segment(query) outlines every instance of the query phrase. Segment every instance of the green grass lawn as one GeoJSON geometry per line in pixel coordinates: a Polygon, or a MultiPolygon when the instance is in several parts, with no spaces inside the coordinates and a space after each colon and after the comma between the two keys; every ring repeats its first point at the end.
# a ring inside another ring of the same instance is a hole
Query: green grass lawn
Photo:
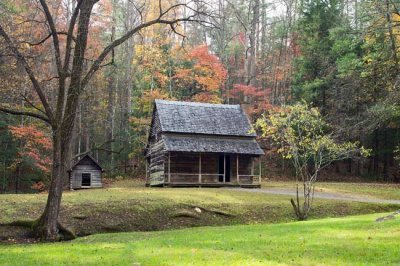
{"type": "MultiPolygon", "coordinates": [[[[393,184],[371,183],[354,183],[332,182],[318,182],[316,185],[316,191],[323,192],[337,193],[346,195],[359,196],[381,199],[395,199],[400,200],[400,184],[393,184]]],[[[287,181],[267,181],[262,184],[262,188],[286,188],[295,189],[295,182],[287,181]]]]}
{"type": "Polygon", "coordinates": [[[368,215],[277,224],[243,225],[215,227],[202,227],[168,231],[103,234],[94,235],[82,238],[69,242],[50,244],[12,245],[0,245],[0,265],[160,265],[400,265],[400,216],[394,219],[378,223],[375,219],[385,214],[368,215]]]}
{"type": "MultiPolygon", "coordinates": [[[[291,196],[272,195],[225,189],[207,188],[145,188],[141,182],[121,181],[108,188],[100,189],[69,191],[64,193],[62,201],[61,221],[80,236],[108,232],[148,231],[185,228],[194,226],[274,223],[294,221],[295,219],[289,200],[291,196]],[[200,214],[195,211],[196,206],[204,209],[200,214]]],[[[38,217],[44,207],[47,196],[46,194],[7,194],[0,196],[0,223],[5,223],[17,220],[34,219],[38,217]]],[[[399,205],[389,204],[364,203],[315,199],[310,219],[393,211],[399,208],[399,205]]],[[[11,228],[0,227],[0,241],[12,236],[11,228]]]]}

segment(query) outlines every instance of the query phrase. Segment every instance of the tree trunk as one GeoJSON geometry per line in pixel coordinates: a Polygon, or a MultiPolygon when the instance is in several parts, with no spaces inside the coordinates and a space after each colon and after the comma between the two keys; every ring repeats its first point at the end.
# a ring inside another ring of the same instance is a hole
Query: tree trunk
{"type": "MultiPolygon", "coordinates": [[[[115,85],[116,81],[115,79],[116,73],[117,75],[115,66],[113,66],[109,74],[107,87],[108,89],[108,99],[107,108],[106,125],[105,130],[106,128],[105,136],[107,144],[106,147],[107,150],[106,155],[106,161],[109,162],[109,170],[113,169],[114,160],[113,155],[112,149],[113,145],[112,145],[114,134],[114,107],[115,103],[114,101],[115,95],[114,90],[115,92],[115,85]]],[[[114,6],[113,11],[113,15],[112,19],[113,23],[111,31],[111,42],[115,41],[116,21],[116,0],[113,3],[114,6]]],[[[112,54],[113,61],[114,60],[115,52],[113,49],[112,54]]]]}
{"type": "Polygon", "coordinates": [[[113,169],[113,162],[112,143],[114,135],[113,133],[114,129],[114,100],[115,96],[114,95],[114,90],[115,82],[114,75],[117,73],[112,72],[109,77],[108,84],[108,102],[107,107],[106,128],[106,134],[105,134],[107,145],[106,144],[107,153],[106,151],[107,158],[107,162],[111,163],[110,164],[110,169],[113,169]]]}
{"type": "Polygon", "coordinates": [[[395,63],[396,69],[399,69],[399,63],[397,53],[396,41],[396,37],[394,33],[393,28],[392,12],[390,8],[390,4],[389,0],[385,0],[386,6],[386,18],[388,25],[388,30],[391,43],[392,57],[395,63]]]}
{"type": "MultiPolygon", "coordinates": [[[[58,220],[60,210],[60,206],[63,188],[63,181],[66,176],[66,170],[65,163],[69,152],[71,139],[75,121],[77,108],[79,103],[79,96],[82,91],[82,78],[84,58],[86,49],[90,17],[95,1],[83,1],[80,9],[78,30],[76,39],[70,80],[65,107],[59,104],[58,108],[64,109],[64,116],[59,116],[52,126],[53,136],[53,164],[52,175],[46,207],[43,213],[36,224],[36,231],[41,240],[46,241],[55,241],[59,239],[59,233],[67,237],[74,237],[74,235],[60,224],[58,220]]],[[[63,112],[56,112],[59,114],[63,112]]]]}
{"type": "Polygon", "coordinates": [[[256,54],[257,50],[256,46],[257,42],[257,35],[258,35],[257,31],[259,22],[260,4],[260,0],[254,0],[253,7],[253,16],[251,24],[251,31],[249,37],[249,42],[250,46],[249,49],[250,53],[248,61],[247,70],[247,84],[252,86],[256,86],[257,85],[256,78],[256,54]]]}
{"type": "Polygon", "coordinates": [[[37,226],[37,232],[40,237],[43,241],[54,241],[58,240],[58,219],[60,207],[62,192],[62,188],[63,178],[65,174],[65,169],[64,162],[62,154],[62,147],[61,130],[53,130],[53,162],[52,175],[48,198],[47,202],[46,207],[42,215],[39,219],[37,226]]]}

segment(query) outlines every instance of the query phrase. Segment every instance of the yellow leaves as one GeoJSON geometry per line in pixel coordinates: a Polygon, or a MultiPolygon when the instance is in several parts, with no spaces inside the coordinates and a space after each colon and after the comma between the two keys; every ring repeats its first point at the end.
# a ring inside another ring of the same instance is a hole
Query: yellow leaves
{"type": "Polygon", "coordinates": [[[149,113],[152,109],[152,103],[153,103],[155,99],[172,99],[174,98],[170,98],[167,92],[163,91],[160,89],[154,89],[150,91],[145,91],[142,96],[142,97],[139,98],[139,104],[142,108],[142,110],[149,113]]]}
{"type": "Polygon", "coordinates": [[[366,149],[365,147],[361,146],[360,150],[361,156],[366,157],[372,156],[371,155],[372,149],[366,149]]]}
{"type": "Polygon", "coordinates": [[[200,102],[214,103],[219,104],[217,103],[222,103],[222,101],[220,97],[218,95],[205,92],[197,94],[192,98],[193,101],[200,102]]]}
{"type": "Polygon", "coordinates": [[[364,156],[369,152],[363,148],[357,149],[358,143],[347,142],[339,144],[325,130],[330,127],[324,122],[318,108],[311,108],[305,103],[302,104],[296,104],[285,108],[286,112],[279,110],[272,110],[262,118],[258,119],[255,126],[262,131],[263,137],[267,137],[277,148],[276,152],[286,159],[292,159],[305,164],[310,160],[318,160],[322,164],[328,163],[335,160],[347,158],[351,156],[354,152],[359,151],[364,156]]]}

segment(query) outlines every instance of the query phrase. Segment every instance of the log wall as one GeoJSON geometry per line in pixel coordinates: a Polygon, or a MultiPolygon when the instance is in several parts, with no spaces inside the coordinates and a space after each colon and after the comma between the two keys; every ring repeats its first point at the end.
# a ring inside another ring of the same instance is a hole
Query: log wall
{"type": "Polygon", "coordinates": [[[149,183],[151,186],[160,185],[164,183],[165,181],[165,176],[164,172],[166,159],[166,154],[164,150],[164,146],[163,141],[162,139],[152,144],[150,144],[149,149],[149,183]]]}

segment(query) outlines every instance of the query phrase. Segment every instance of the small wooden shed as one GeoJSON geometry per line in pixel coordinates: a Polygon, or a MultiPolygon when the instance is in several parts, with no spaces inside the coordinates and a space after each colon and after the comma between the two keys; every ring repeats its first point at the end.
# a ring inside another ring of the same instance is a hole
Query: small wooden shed
{"type": "Polygon", "coordinates": [[[69,171],[69,181],[70,189],[93,188],[102,188],[102,174],[103,170],[99,163],[90,155],[85,155],[73,165],[69,171]]]}
{"type": "Polygon", "coordinates": [[[154,186],[227,186],[260,187],[261,173],[259,158],[264,153],[256,141],[256,135],[253,131],[249,119],[240,105],[212,104],[202,103],[156,100],[154,107],[148,141],[145,152],[145,156],[147,160],[147,185],[154,186]]]}

